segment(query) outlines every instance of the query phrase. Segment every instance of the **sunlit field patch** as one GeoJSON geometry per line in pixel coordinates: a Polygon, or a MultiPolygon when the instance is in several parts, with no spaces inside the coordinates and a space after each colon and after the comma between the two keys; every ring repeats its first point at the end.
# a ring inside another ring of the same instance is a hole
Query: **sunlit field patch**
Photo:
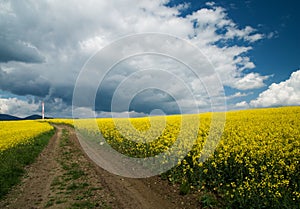
{"type": "Polygon", "coordinates": [[[36,121],[0,121],[0,152],[7,149],[11,148],[17,145],[31,143],[31,140],[35,137],[41,134],[49,131],[53,129],[54,128],[47,123],[43,123],[36,121]]]}

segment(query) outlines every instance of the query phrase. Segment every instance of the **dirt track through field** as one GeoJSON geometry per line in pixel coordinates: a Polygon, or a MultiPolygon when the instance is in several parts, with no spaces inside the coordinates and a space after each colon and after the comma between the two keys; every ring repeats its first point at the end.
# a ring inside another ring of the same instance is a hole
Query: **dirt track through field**
{"type": "Polygon", "coordinates": [[[26,168],[26,175],[22,178],[22,183],[14,188],[0,203],[0,208],[30,209],[47,208],[103,208],[130,209],[173,208],[199,208],[197,201],[197,197],[192,194],[185,196],[179,195],[178,186],[174,185],[170,185],[165,181],[161,181],[159,177],[153,177],[145,179],[137,179],[125,178],[110,173],[94,164],[83,151],[77,139],[74,129],[70,127],[61,125],[55,125],[57,130],[47,146],[34,163],[26,168]]]}

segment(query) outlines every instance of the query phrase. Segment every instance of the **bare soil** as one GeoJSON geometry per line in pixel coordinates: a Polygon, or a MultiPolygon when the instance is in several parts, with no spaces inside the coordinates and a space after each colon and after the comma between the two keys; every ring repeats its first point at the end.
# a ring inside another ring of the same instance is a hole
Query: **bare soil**
{"type": "Polygon", "coordinates": [[[26,168],[26,174],[23,178],[21,184],[17,185],[0,203],[0,208],[28,209],[51,208],[100,208],[133,209],[156,209],[161,208],[166,209],[170,208],[174,209],[179,208],[200,208],[199,202],[197,194],[179,195],[179,190],[178,185],[172,185],[167,182],[162,180],[157,176],[149,178],[138,179],[126,178],[112,174],[98,166],[86,155],[77,139],[74,129],[68,126],[60,125],[55,125],[57,131],[50,141],[48,145],[39,156],[35,162],[26,168]]]}

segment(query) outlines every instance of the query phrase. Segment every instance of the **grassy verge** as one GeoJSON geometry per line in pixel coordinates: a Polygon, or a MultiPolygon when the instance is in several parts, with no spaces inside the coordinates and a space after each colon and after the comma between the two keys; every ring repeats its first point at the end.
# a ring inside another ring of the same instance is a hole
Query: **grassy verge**
{"type": "Polygon", "coordinates": [[[81,151],[74,143],[70,138],[68,130],[64,129],[61,136],[59,145],[61,149],[60,156],[55,160],[60,164],[61,170],[53,180],[51,184],[51,194],[48,201],[45,206],[45,208],[54,207],[54,208],[59,207],[74,209],[86,208],[87,209],[102,208],[107,209],[111,208],[102,198],[100,193],[101,193],[102,188],[97,186],[92,183],[94,183],[88,171],[91,165],[82,160],[84,157],[81,151]]]}
{"type": "Polygon", "coordinates": [[[20,182],[21,177],[24,173],[24,167],[34,162],[34,161],[39,154],[48,143],[50,138],[52,137],[56,130],[53,130],[46,133],[41,134],[32,140],[31,143],[18,145],[2,152],[0,152],[0,199],[2,199],[9,191],[13,186],[20,182]]]}

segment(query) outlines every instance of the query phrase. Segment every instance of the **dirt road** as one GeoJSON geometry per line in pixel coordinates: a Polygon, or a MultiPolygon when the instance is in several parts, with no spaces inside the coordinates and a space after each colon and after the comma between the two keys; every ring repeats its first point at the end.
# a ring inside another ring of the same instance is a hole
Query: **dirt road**
{"type": "Polygon", "coordinates": [[[57,133],[53,136],[48,145],[33,164],[26,168],[26,175],[22,178],[22,183],[14,188],[0,203],[0,208],[31,209],[46,208],[103,208],[130,209],[173,208],[199,208],[196,196],[192,194],[184,196],[179,195],[178,186],[174,185],[170,185],[167,181],[163,181],[158,177],[153,177],[145,179],[138,179],[124,178],[110,173],[94,164],[83,151],[76,137],[74,129],[70,127],[61,125],[56,125],[57,133]]]}

